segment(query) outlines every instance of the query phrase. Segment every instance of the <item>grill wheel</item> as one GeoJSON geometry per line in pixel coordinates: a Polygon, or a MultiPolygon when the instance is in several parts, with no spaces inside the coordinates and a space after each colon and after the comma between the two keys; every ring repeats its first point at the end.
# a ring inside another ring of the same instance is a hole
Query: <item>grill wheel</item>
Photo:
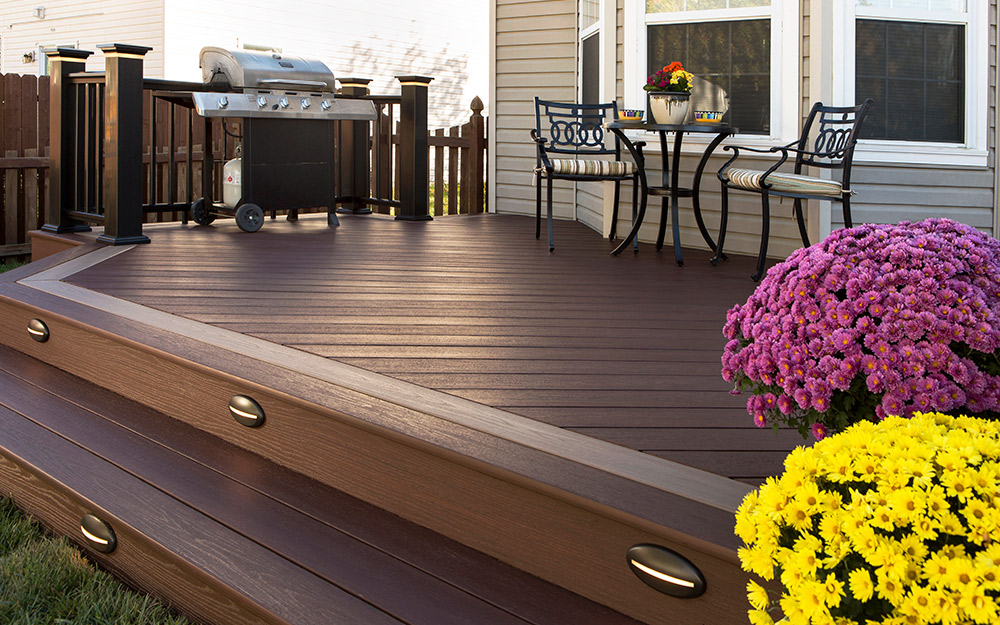
{"type": "Polygon", "coordinates": [[[247,203],[240,206],[237,210],[235,216],[236,223],[241,230],[251,233],[260,230],[264,221],[264,213],[261,207],[252,203],[247,203]]]}

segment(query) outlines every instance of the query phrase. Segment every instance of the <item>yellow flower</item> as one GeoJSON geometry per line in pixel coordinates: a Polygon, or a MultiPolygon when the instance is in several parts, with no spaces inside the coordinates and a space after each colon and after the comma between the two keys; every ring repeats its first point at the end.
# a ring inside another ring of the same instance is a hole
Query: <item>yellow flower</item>
{"type": "Polygon", "coordinates": [[[974,495],[973,485],[975,480],[975,471],[963,468],[955,470],[945,470],[940,477],[940,481],[949,496],[956,496],[960,501],[964,502],[974,495]]]}
{"type": "Polygon", "coordinates": [[[774,621],[770,615],[766,610],[755,610],[757,609],[748,611],[748,615],[751,625],[774,625],[774,621]]]}
{"type": "Polygon", "coordinates": [[[897,520],[907,523],[918,517],[924,513],[924,502],[925,498],[919,490],[912,488],[902,488],[900,489],[891,491],[888,496],[888,505],[897,520]]]}
{"type": "Polygon", "coordinates": [[[874,585],[868,570],[862,568],[851,571],[848,576],[849,586],[851,593],[855,599],[861,602],[866,602],[872,597],[874,590],[874,585]]]}
{"type": "Polygon", "coordinates": [[[751,579],[747,584],[748,599],[752,607],[758,610],[765,610],[770,606],[771,602],[770,598],[766,589],[751,579]]]}
{"type": "Polygon", "coordinates": [[[774,565],[770,551],[757,547],[752,548],[739,548],[737,552],[739,558],[743,569],[753,573],[761,577],[766,580],[771,580],[774,576],[774,565]]]}
{"type": "Polygon", "coordinates": [[[824,588],[825,594],[824,599],[825,605],[830,608],[835,608],[840,604],[845,594],[844,587],[844,583],[839,580],[835,575],[831,574],[826,577],[824,588]]]}
{"type": "Polygon", "coordinates": [[[923,570],[925,579],[934,587],[941,587],[945,583],[948,572],[949,560],[947,557],[939,553],[932,553],[924,563],[923,570]]]}
{"type": "Polygon", "coordinates": [[[977,623],[997,623],[998,609],[995,597],[987,596],[985,590],[981,587],[977,586],[966,591],[963,591],[958,601],[958,607],[963,610],[966,616],[971,618],[977,623]]]}
{"type": "Polygon", "coordinates": [[[784,508],[784,518],[787,524],[799,532],[803,532],[812,528],[812,517],[809,511],[797,500],[793,500],[784,508]]]}
{"type": "Polygon", "coordinates": [[[905,589],[903,583],[896,576],[877,574],[877,578],[875,588],[879,596],[889,601],[894,605],[898,605],[904,594],[905,589]]]}
{"type": "Polygon", "coordinates": [[[926,544],[913,534],[906,534],[898,541],[903,554],[910,562],[921,563],[927,557],[928,551],[926,544]]]}
{"type": "Polygon", "coordinates": [[[946,568],[947,570],[943,578],[944,583],[954,590],[964,592],[979,585],[976,579],[977,577],[975,566],[972,560],[966,557],[957,557],[948,561],[946,568]]]}

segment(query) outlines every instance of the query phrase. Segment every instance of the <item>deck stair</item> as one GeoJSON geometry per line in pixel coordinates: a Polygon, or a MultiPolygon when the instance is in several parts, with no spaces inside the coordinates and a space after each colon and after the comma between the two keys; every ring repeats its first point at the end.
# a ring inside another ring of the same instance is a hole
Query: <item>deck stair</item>
{"type": "Polygon", "coordinates": [[[17,503],[86,547],[79,528],[82,515],[93,512],[113,526],[120,546],[109,556],[89,550],[92,556],[139,587],[163,597],[184,612],[213,623],[423,623],[429,625],[462,623],[521,624],[593,623],[626,624],[635,621],[233,445],[11,349],[0,346],[0,411],[4,434],[0,480],[4,492],[17,494],[17,503]]]}

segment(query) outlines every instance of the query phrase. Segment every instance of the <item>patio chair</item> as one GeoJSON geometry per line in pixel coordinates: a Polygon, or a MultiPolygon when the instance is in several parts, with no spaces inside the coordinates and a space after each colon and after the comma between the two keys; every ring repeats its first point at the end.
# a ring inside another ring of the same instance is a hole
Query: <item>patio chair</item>
{"type": "Polygon", "coordinates": [[[802,204],[803,198],[841,202],[845,227],[852,227],[850,201],[855,192],[850,185],[852,161],[860,127],[873,100],[869,98],[859,105],[851,107],[830,107],[817,102],[811,109],[798,140],[787,145],[763,149],[732,145],[725,145],[723,150],[732,150],[735,154],[719,169],[718,177],[721,182],[722,199],[720,233],[716,258],[721,258],[728,220],[728,193],[731,188],[760,194],[762,203],[762,232],[756,272],[750,277],[757,282],[763,274],[769,234],[769,198],[773,196],[793,198],[799,232],[804,246],[810,245],[805,225],[802,204]],[[739,168],[732,166],[742,151],[764,153],[781,153],[778,161],[766,171],[739,168]],[[805,166],[843,170],[841,181],[801,175],[805,166]],[[775,171],[788,160],[791,152],[795,154],[793,174],[775,171]],[[811,150],[807,149],[814,125],[818,128],[811,150]]]}
{"type": "Polygon", "coordinates": [[[614,181],[614,198],[610,237],[615,238],[618,213],[621,180],[633,180],[633,211],[638,202],[639,176],[637,167],[632,163],[621,159],[620,141],[616,136],[613,148],[606,147],[604,125],[617,119],[617,106],[615,102],[599,104],[560,103],[534,98],[536,125],[530,134],[537,147],[536,165],[534,172],[536,179],[536,238],[540,238],[542,193],[540,179],[546,179],[547,196],[548,240],[550,251],[554,250],[552,197],[553,193],[553,180],[590,181],[614,181]]]}

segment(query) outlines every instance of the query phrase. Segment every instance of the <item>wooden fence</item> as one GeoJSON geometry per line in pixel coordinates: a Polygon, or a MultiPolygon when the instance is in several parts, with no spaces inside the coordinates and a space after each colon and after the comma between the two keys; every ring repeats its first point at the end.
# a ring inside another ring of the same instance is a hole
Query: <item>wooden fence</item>
{"type": "MultiPolygon", "coordinates": [[[[0,74],[0,208],[3,216],[0,243],[0,258],[30,254],[27,231],[38,229],[45,221],[45,205],[49,187],[49,78],[30,75],[0,74]]],[[[202,196],[202,168],[206,128],[196,121],[191,111],[154,96],[155,84],[145,92],[142,145],[144,222],[186,220],[186,206],[195,198],[202,196]]],[[[469,123],[428,133],[430,180],[429,208],[433,215],[483,212],[485,208],[486,143],[482,101],[473,99],[469,123]]],[[[369,142],[370,166],[370,195],[361,199],[378,212],[390,212],[398,200],[399,179],[398,162],[399,137],[390,102],[399,98],[373,97],[388,123],[373,123],[369,142]]],[[[222,120],[215,120],[209,133],[214,164],[214,196],[221,197],[221,168],[226,159],[233,157],[240,130],[238,119],[227,122],[224,129],[222,120]]],[[[102,193],[98,177],[80,182],[99,205],[102,193]]],[[[103,89],[94,92],[93,100],[102,98],[103,89]]]]}

